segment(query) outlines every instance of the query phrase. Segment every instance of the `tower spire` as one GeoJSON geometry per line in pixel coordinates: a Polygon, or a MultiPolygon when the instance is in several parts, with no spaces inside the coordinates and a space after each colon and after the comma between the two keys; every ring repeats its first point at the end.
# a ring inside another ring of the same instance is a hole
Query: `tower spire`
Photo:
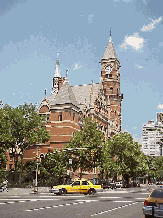
{"type": "Polygon", "coordinates": [[[57,52],[56,67],[55,73],[53,78],[52,93],[57,93],[59,89],[59,80],[61,77],[59,67],[59,59],[58,58],[59,52],[57,52]]]}
{"type": "Polygon", "coordinates": [[[110,27],[110,37],[109,42],[112,42],[111,33],[111,28],[113,27],[110,27]]]}
{"type": "Polygon", "coordinates": [[[68,75],[68,68],[66,71],[66,78],[68,75]]]}

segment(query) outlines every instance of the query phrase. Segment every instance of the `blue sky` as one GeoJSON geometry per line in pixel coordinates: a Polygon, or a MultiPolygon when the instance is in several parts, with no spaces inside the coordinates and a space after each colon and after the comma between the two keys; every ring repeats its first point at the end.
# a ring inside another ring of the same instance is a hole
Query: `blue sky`
{"type": "Polygon", "coordinates": [[[163,0],[81,0],[62,0],[58,1],[54,0],[6,0],[0,2],[0,25],[1,29],[0,40],[0,100],[2,100],[4,105],[9,104],[14,107],[24,103],[40,103],[44,96],[45,89],[47,89],[47,96],[50,95],[52,87],[52,79],[55,72],[55,65],[57,54],[59,51],[60,69],[61,76],[65,76],[68,68],[68,78],[71,85],[90,84],[92,79],[97,83],[100,81],[100,75],[101,67],[99,63],[103,55],[109,39],[110,27],[112,27],[112,38],[117,55],[121,65],[121,92],[125,95],[122,104],[122,130],[126,130],[137,138],[141,138],[142,124],[150,120],[156,120],[156,112],[162,111],[162,105],[158,110],[158,105],[163,103],[163,90],[162,86],[163,76],[163,10],[163,0]],[[79,68],[75,69],[75,64],[78,64],[79,68]]]}

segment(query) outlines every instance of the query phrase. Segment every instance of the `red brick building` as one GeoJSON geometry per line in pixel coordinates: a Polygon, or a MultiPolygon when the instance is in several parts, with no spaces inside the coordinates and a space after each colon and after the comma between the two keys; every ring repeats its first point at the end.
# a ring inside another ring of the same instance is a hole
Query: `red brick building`
{"type": "MultiPolygon", "coordinates": [[[[55,73],[53,79],[52,91],[50,97],[45,96],[38,108],[38,113],[41,115],[47,114],[47,119],[46,128],[50,133],[51,137],[49,142],[44,145],[40,145],[39,148],[38,155],[45,155],[49,151],[51,151],[55,148],[61,149],[72,137],[75,131],[80,131],[81,119],[86,116],[92,116],[99,124],[99,128],[104,132],[106,137],[111,137],[115,134],[121,131],[121,103],[123,96],[120,92],[120,65],[113,44],[111,36],[103,56],[101,60],[101,75],[100,82],[96,84],[92,82],[92,84],[84,85],[71,86],[69,82],[67,77],[61,77],[59,69],[59,61],[57,58],[56,64],[56,68],[55,73]]],[[[32,160],[35,158],[36,150],[36,146],[28,148],[24,155],[24,161],[32,160]]]]}

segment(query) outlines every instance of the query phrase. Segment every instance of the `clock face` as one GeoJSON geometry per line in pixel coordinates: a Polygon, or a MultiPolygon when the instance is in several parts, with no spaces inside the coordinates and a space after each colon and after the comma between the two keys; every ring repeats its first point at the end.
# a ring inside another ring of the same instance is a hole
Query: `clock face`
{"type": "Polygon", "coordinates": [[[107,73],[111,73],[112,69],[112,66],[111,65],[107,67],[106,70],[107,73]]]}

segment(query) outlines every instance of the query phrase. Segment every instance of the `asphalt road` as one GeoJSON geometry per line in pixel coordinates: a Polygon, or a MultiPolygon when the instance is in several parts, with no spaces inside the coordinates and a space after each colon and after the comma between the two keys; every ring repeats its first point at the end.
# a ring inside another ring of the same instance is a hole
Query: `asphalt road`
{"type": "Polygon", "coordinates": [[[107,217],[112,218],[144,218],[142,212],[142,208],[144,200],[149,194],[153,187],[144,186],[139,188],[119,189],[114,191],[106,190],[93,196],[78,194],[61,196],[57,196],[51,193],[45,193],[34,195],[29,194],[23,195],[10,195],[9,193],[5,193],[0,195],[0,218],[45,218],[43,217],[50,218],[78,218],[76,217],[83,218],[99,217],[103,218],[107,217]]]}

